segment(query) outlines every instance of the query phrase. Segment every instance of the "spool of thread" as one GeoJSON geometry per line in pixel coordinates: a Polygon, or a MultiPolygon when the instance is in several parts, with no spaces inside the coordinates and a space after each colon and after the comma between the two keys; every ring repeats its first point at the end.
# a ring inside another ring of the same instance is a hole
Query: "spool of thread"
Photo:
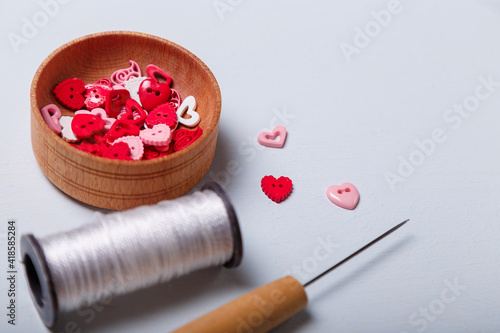
{"type": "Polygon", "coordinates": [[[173,200],[163,201],[155,205],[138,207],[127,211],[99,215],[97,221],[79,228],[38,239],[31,234],[24,235],[21,240],[21,250],[32,299],[44,324],[48,327],[54,327],[60,312],[68,312],[109,297],[125,294],[136,290],[158,284],[199,269],[223,265],[228,268],[237,267],[242,259],[242,241],[238,221],[234,210],[226,194],[217,183],[209,183],[203,187],[201,191],[173,200]]]}

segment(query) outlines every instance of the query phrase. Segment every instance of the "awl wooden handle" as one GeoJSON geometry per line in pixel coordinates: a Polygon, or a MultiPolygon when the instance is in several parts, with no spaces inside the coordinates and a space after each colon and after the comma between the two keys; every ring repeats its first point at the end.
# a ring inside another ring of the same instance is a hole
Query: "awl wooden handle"
{"type": "Polygon", "coordinates": [[[307,295],[301,283],[291,276],[287,276],[252,291],[228,303],[209,313],[174,331],[174,333],[260,333],[267,332],[293,316],[307,306],[307,295]]]}

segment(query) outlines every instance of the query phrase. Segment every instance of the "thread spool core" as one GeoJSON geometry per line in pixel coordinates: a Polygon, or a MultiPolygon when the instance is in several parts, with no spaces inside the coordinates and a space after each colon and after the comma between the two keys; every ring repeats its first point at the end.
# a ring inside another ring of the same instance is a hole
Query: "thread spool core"
{"type": "Polygon", "coordinates": [[[21,253],[25,267],[26,274],[30,288],[30,294],[38,312],[44,324],[50,328],[54,326],[58,316],[58,308],[57,299],[54,286],[45,256],[37,240],[32,234],[28,234],[21,237],[21,253]]]}

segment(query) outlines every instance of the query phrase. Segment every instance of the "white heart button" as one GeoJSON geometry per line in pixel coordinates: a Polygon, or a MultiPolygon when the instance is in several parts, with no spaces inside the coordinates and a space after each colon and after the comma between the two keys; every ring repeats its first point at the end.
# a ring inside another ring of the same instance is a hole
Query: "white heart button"
{"type": "Polygon", "coordinates": [[[124,82],[123,85],[125,89],[129,91],[130,95],[131,98],[135,100],[142,106],[138,93],[140,85],[147,77],[143,76],[141,77],[133,77],[124,82]]]}
{"type": "Polygon", "coordinates": [[[195,111],[197,106],[195,98],[192,96],[187,96],[182,102],[177,111],[178,121],[183,125],[189,127],[193,127],[197,126],[200,121],[200,115],[195,111]],[[186,113],[191,118],[182,118],[186,113]]]}
{"type": "Polygon", "coordinates": [[[79,140],[74,133],[72,129],[71,124],[73,120],[73,117],[67,116],[62,116],[59,120],[60,123],[62,127],[61,134],[63,139],[68,142],[75,142],[79,141],[79,140]]]}

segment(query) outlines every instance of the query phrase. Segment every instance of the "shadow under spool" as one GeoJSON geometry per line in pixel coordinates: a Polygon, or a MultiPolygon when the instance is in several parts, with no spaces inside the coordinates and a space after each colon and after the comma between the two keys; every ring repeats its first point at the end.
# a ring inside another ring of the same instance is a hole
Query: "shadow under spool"
{"type": "MultiPolygon", "coordinates": [[[[26,275],[29,283],[31,296],[37,310],[45,326],[50,328],[54,326],[59,316],[59,309],[56,291],[47,260],[42,247],[35,236],[30,233],[21,237],[21,253],[25,267],[26,275]]],[[[231,230],[234,242],[232,258],[223,265],[227,268],[235,268],[241,263],[243,252],[242,238],[238,220],[234,209],[227,195],[220,185],[214,182],[210,182],[203,186],[202,190],[212,190],[221,198],[224,203],[231,226],[231,230]]]]}

